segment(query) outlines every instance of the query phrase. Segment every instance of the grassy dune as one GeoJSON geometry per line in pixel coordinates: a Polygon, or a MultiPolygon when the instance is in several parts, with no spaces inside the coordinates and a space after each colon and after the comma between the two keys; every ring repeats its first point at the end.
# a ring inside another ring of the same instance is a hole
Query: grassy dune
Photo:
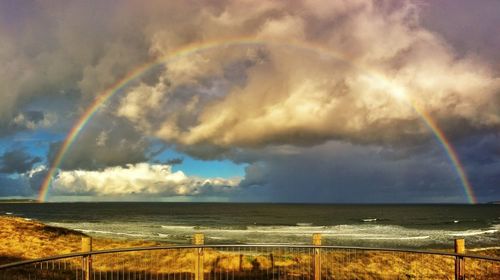
{"type": "MultiPolygon", "coordinates": [[[[453,279],[454,259],[449,257],[415,254],[373,252],[354,250],[336,250],[332,251],[322,250],[322,279],[453,279]]],[[[314,251],[310,249],[271,249],[267,248],[237,249],[225,248],[220,250],[206,249],[201,253],[206,279],[218,279],[226,277],[238,279],[270,279],[275,278],[300,279],[312,273],[314,266],[314,251]]],[[[17,260],[29,259],[81,251],[82,233],[66,229],[48,226],[41,223],[20,218],[0,216],[0,264],[17,260]]],[[[119,277],[138,274],[155,279],[167,279],[174,276],[180,278],[191,277],[198,254],[197,249],[185,249],[181,250],[161,250],[95,255],[92,260],[94,271],[102,277],[112,274],[119,277]]],[[[37,272],[31,268],[30,272],[51,275],[50,279],[71,279],[66,275],[71,275],[81,270],[81,257],[40,266],[37,272]],[[54,274],[54,270],[61,271],[54,274]]],[[[500,264],[489,262],[466,261],[467,279],[500,279],[500,264]]],[[[93,250],[130,247],[163,245],[159,243],[143,241],[129,241],[102,239],[93,239],[93,250]]],[[[498,256],[498,250],[480,252],[498,256]]]]}
{"type": "MultiPolygon", "coordinates": [[[[64,254],[81,251],[81,238],[86,235],[72,230],[56,227],[49,226],[39,222],[17,217],[5,216],[0,216],[0,265],[17,260],[23,260],[39,258],[60,254],[64,254]]],[[[102,239],[93,239],[93,249],[98,250],[127,247],[146,246],[154,246],[159,244],[155,242],[141,241],[129,241],[102,239]]]]}

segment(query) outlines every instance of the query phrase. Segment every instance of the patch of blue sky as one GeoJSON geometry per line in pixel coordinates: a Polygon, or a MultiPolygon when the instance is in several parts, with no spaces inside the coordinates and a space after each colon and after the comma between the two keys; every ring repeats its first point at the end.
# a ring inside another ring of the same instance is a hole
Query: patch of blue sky
{"type": "Polygon", "coordinates": [[[246,164],[237,164],[229,160],[202,160],[191,157],[183,153],[178,152],[172,149],[167,149],[155,157],[155,160],[166,162],[169,160],[177,158],[182,158],[183,160],[181,164],[177,164],[173,166],[173,171],[183,171],[187,176],[212,177],[220,177],[224,178],[243,177],[245,174],[245,170],[246,164]]]}
{"type": "Polygon", "coordinates": [[[3,152],[14,149],[21,149],[33,156],[38,156],[43,159],[45,158],[48,152],[50,143],[61,140],[65,136],[58,133],[54,133],[50,131],[43,129],[39,129],[35,130],[27,130],[19,132],[12,136],[4,138],[0,138],[0,151],[3,152]]]}

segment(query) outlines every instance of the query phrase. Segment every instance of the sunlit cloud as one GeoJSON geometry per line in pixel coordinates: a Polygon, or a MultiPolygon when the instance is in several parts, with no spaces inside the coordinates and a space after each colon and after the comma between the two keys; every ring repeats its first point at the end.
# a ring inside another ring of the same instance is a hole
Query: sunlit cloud
{"type": "Polygon", "coordinates": [[[128,165],[124,167],[108,167],[102,170],[92,171],[77,170],[69,171],[61,171],[54,180],[52,190],[55,195],[65,195],[69,194],[78,195],[94,195],[115,196],[138,195],[149,196],[153,195],[172,196],[192,196],[217,193],[222,194],[233,191],[238,185],[241,179],[237,178],[230,179],[218,178],[203,178],[188,176],[181,171],[172,171],[171,165],[157,164],[140,163],[132,165],[128,165]]]}
{"type": "MultiPolygon", "coordinates": [[[[247,21],[238,18],[239,25],[232,35],[257,38],[264,41],[259,46],[237,45],[232,47],[224,46],[207,51],[202,51],[168,62],[162,79],[155,85],[142,84],[125,92],[117,114],[130,120],[143,132],[176,144],[199,156],[209,156],[208,150],[212,149],[212,157],[233,148],[263,147],[272,144],[314,145],[333,140],[351,141],[355,143],[412,145],[417,142],[429,139],[432,133],[426,126],[420,111],[424,111],[438,122],[446,133],[453,137],[456,127],[446,126],[451,119],[464,122],[463,130],[497,130],[500,124],[497,99],[500,82],[487,65],[471,56],[457,57],[453,49],[439,36],[421,25],[419,21],[419,7],[410,1],[388,2],[380,6],[368,1],[338,1],[336,15],[340,18],[332,24],[322,16],[317,5],[327,5],[319,2],[308,2],[287,7],[257,3],[252,6],[263,6],[257,12],[247,16],[247,21]],[[246,82],[221,89],[222,93],[212,98],[204,94],[211,85],[206,80],[231,83],[224,74],[230,66],[243,61],[249,61],[241,74],[246,82]],[[183,99],[175,98],[175,92],[181,87],[187,87],[194,93],[183,99]],[[261,11],[275,14],[271,17],[262,17],[261,11]],[[289,42],[277,46],[276,41],[289,42]],[[415,103],[419,104],[419,110],[414,110],[415,103]],[[166,111],[163,118],[151,117],[161,115],[166,111]],[[170,110],[173,106],[184,110],[170,110]]],[[[219,36],[216,31],[240,11],[235,3],[221,15],[206,13],[192,15],[204,20],[203,29],[182,44],[195,45],[219,36]]],[[[163,30],[153,38],[155,51],[167,54],[174,44],[167,39],[175,35],[163,30]]]]}

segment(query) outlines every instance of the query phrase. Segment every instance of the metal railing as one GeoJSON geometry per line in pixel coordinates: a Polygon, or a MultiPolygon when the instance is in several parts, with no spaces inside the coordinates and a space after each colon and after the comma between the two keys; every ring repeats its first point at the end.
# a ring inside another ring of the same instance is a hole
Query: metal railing
{"type": "Polygon", "coordinates": [[[18,262],[0,266],[0,279],[51,279],[100,280],[144,280],[148,279],[165,280],[280,279],[318,280],[323,279],[500,279],[500,258],[465,254],[430,251],[359,247],[321,246],[316,238],[313,245],[291,245],[271,244],[249,245],[204,245],[202,235],[194,238],[196,244],[179,246],[144,247],[82,252],[18,262]]]}

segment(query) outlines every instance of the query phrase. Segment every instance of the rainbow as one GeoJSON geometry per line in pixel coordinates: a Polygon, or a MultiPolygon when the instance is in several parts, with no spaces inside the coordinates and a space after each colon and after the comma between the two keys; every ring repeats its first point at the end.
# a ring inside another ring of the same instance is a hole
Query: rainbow
{"type": "MultiPolygon", "coordinates": [[[[80,133],[90,121],[99,109],[111,98],[117,93],[126,88],[132,82],[152,68],[196,53],[225,47],[242,46],[268,46],[289,47],[300,50],[311,51],[337,59],[340,58],[345,62],[345,57],[328,49],[318,45],[301,43],[286,44],[273,41],[269,41],[257,40],[253,38],[234,38],[229,39],[210,41],[199,44],[188,45],[173,51],[168,55],[146,63],[133,70],[110,86],[96,97],[94,101],[84,111],[80,117],[75,123],[66,136],[50,166],[48,172],[41,185],[37,200],[40,202],[46,202],[50,185],[58,170],[66,154],[80,133]]],[[[427,113],[414,103],[410,104],[421,117],[443,147],[451,163],[454,167],[458,175],[463,187],[469,203],[477,203],[476,199],[473,193],[473,190],[457,154],[443,132],[439,128],[428,113],[427,113]]]]}
{"type": "Polygon", "coordinates": [[[455,168],[464,189],[467,199],[470,204],[476,204],[477,200],[474,194],[472,186],[469,180],[462,164],[457,154],[452,145],[446,137],[442,130],[440,130],[438,126],[428,113],[419,106],[414,101],[413,106],[416,112],[424,119],[426,124],[431,130],[438,141],[444,149],[450,161],[455,168]]]}

